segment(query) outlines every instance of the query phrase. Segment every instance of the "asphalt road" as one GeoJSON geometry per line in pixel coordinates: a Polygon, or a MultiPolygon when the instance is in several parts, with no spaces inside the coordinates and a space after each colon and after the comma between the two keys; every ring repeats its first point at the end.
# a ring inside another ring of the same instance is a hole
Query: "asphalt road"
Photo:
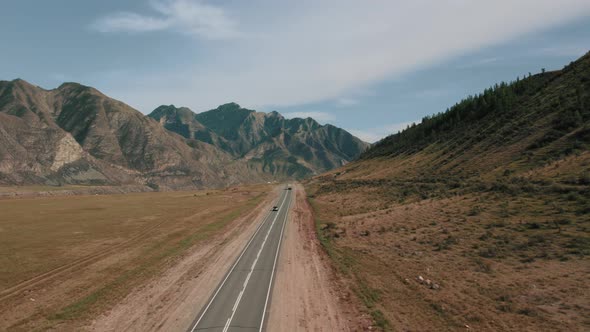
{"type": "Polygon", "coordinates": [[[268,308],[272,285],[281,242],[292,198],[292,190],[283,190],[275,205],[279,207],[279,211],[270,211],[273,207],[268,205],[269,212],[228,272],[224,277],[211,298],[197,316],[189,331],[262,331],[268,308]]]}

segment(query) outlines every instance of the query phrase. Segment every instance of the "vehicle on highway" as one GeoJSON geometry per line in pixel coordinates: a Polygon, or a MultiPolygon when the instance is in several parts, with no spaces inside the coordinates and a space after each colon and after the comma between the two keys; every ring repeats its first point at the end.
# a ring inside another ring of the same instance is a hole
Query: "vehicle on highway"
{"type": "Polygon", "coordinates": [[[277,206],[273,206],[272,211],[278,211],[278,207],[277,206]]]}

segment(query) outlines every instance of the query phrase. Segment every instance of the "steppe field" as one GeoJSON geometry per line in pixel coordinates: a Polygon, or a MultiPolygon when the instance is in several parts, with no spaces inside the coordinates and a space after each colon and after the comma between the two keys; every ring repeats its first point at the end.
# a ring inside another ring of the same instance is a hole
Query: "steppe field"
{"type": "MultiPolygon", "coordinates": [[[[162,275],[165,271],[179,262],[188,254],[206,248],[200,258],[215,254],[215,247],[227,242],[251,223],[255,208],[269,199],[272,186],[259,185],[219,190],[180,192],[162,192],[98,195],[57,195],[44,197],[0,198],[0,330],[76,330],[110,309],[133,290],[162,275]]],[[[202,260],[187,267],[186,273],[197,277],[203,264],[202,260]]],[[[1,192],[11,192],[12,188],[2,188],[1,192]]]]}

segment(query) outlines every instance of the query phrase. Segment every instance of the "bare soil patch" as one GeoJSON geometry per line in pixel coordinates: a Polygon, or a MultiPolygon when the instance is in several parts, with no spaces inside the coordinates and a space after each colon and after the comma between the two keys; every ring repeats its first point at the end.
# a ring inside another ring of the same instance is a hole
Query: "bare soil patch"
{"type": "Polygon", "coordinates": [[[292,209],[285,232],[272,294],[267,330],[272,331],[354,331],[361,330],[370,325],[370,321],[357,310],[358,306],[343,280],[339,280],[333,269],[330,261],[321,247],[315,233],[315,224],[311,208],[307,202],[304,187],[298,184],[295,188],[295,202],[292,209]]]}

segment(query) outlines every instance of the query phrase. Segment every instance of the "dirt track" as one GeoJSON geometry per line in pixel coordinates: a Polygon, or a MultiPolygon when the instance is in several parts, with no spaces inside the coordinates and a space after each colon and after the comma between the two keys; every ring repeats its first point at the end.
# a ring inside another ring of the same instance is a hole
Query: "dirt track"
{"type": "Polygon", "coordinates": [[[163,224],[159,223],[148,228],[128,240],[102,251],[85,256],[46,272],[24,281],[7,289],[0,291],[0,301],[6,300],[13,296],[17,296],[24,290],[38,286],[48,282],[53,279],[62,275],[66,275],[74,269],[83,267],[98,261],[102,258],[106,257],[118,251],[123,250],[130,245],[148,236],[150,232],[151,232],[163,224]]]}
{"type": "Polygon", "coordinates": [[[313,217],[304,189],[300,184],[295,187],[295,202],[285,234],[275,280],[270,308],[270,314],[267,327],[267,331],[354,331],[363,330],[362,326],[369,326],[370,322],[362,323],[361,314],[357,311],[349,292],[336,276],[316,237],[313,217]]]}

